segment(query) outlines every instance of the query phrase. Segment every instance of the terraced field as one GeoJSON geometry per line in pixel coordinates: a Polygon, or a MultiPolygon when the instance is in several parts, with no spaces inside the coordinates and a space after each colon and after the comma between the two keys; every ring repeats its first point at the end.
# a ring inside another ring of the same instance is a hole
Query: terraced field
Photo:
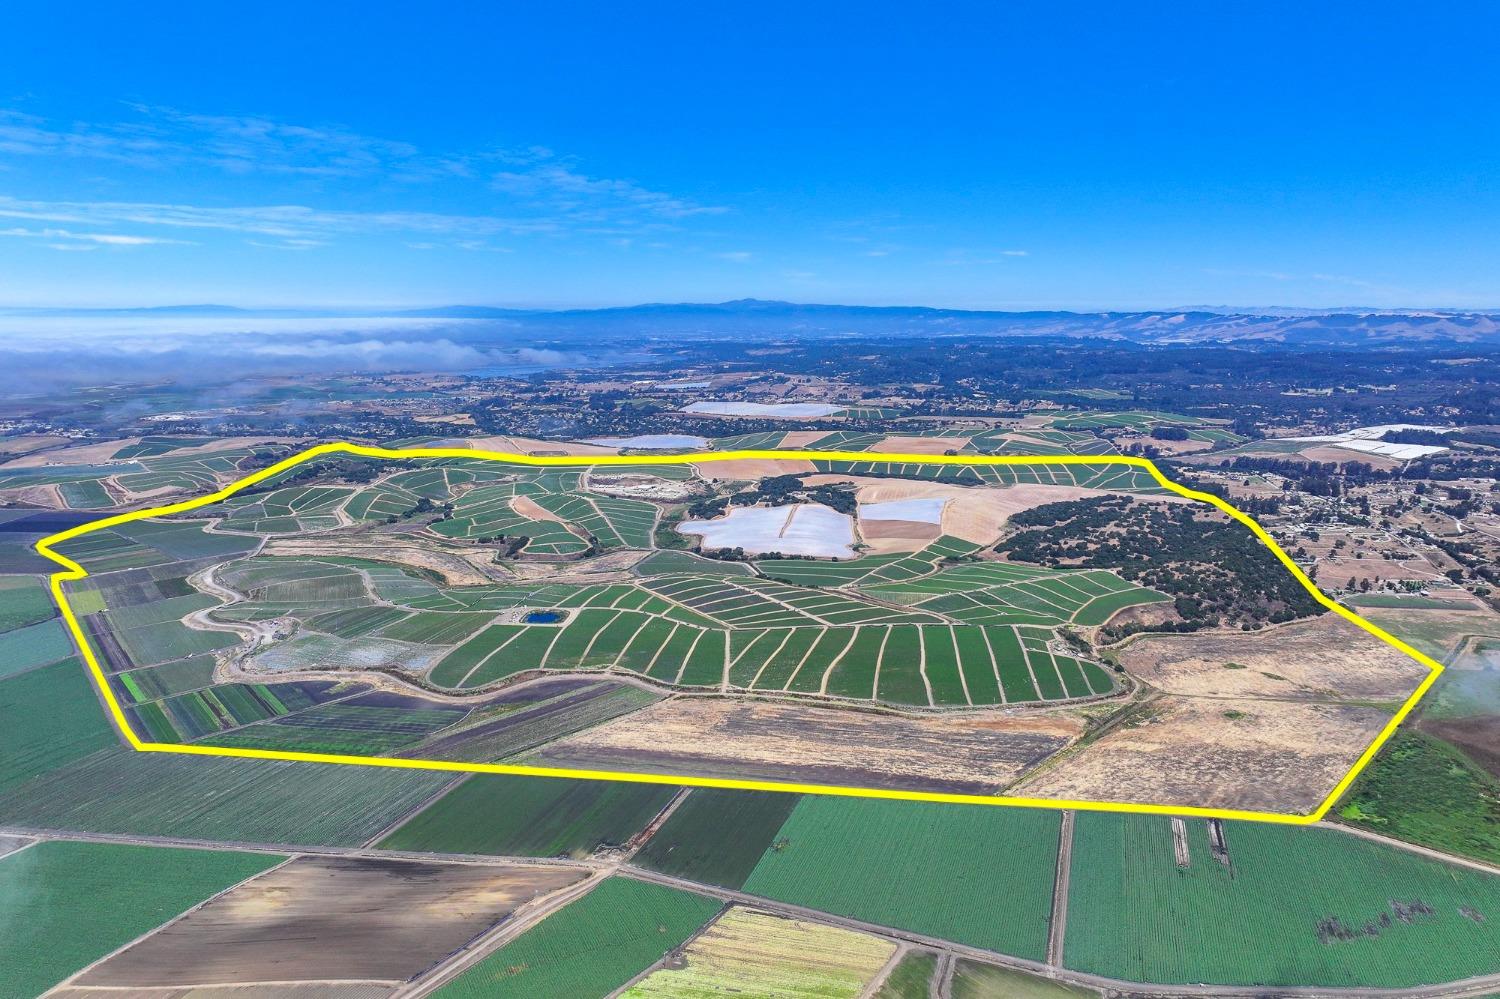
{"type": "MultiPolygon", "coordinates": [[[[856,475],[856,483],[707,479],[691,464],[632,467],[629,479],[601,475],[596,488],[677,499],[625,498],[596,491],[586,468],[538,468],[477,459],[360,460],[288,469],[240,494],[185,516],[138,521],[83,535],[58,546],[91,574],[69,588],[77,612],[132,726],[151,741],[353,755],[480,754],[479,759],[521,758],[546,738],[565,738],[674,693],[909,709],[977,709],[1088,700],[1119,694],[1123,682],[1058,629],[1090,629],[1126,609],[1164,601],[1166,596],[1103,570],[1054,569],[998,561],[982,538],[995,536],[1006,514],[976,515],[969,498],[948,534],[943,511],[954,496],[1007,497],[1007,485],[1026,485],[1018,505],[1045,501],[1048,486],[1160,491],[1138,468],[1087,463],[948,466],[884,461],[811,463],[818,469],[856,475]],[[935,484],[925,538],[840,560],[657,549],[662,520],[679,523],[688,508],[773,503],[798,489],[833,489],[818,496],[859,511],[858,485],[894,476],[935,484]],[[560,675],[589,675],[634,685],[634,695],[527,708],[510,727],[495,696],[560,675]]],[[[1083,443],[1065,431],[1042,430],[1066,450],[1083,443]]],[[[210,460],[177,455],[175,447],[137,462],[210,460]]],[[[1071,737],[1069,729],[1041,736],[1047,746],[1071,737]]],[[[825,446],[853,446],[863,438],[840,437],[825,446]]]]}

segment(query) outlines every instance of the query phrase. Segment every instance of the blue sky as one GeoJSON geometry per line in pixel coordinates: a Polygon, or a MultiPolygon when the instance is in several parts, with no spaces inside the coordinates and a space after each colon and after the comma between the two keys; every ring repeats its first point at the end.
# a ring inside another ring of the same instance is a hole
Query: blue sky
{"type": "Polygon", "coordinates": [[[128,305],[205,302],[251,305],[597,305],[738,298],[999,308],[1138,308],[1230,304],[1500,307],[1500,72],[1493,51],[1500,15],[1497,4],[525,4],[412,5],[311,3],[291,4],[15,4],[6,10],[0,77],[0,305],[128,305]]]}

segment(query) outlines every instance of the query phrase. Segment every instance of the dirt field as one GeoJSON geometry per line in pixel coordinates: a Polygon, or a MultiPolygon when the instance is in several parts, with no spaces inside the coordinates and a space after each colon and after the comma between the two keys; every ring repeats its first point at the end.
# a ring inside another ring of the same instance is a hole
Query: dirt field
{"type": "Polygon", "coordinates": [[[785,474],[804,475],[815,471],[812,461],[795,459],[731,459],[733,460],[697,463],[693,466],[701,477],[708,480],[753,480],[785,474]]]}
{"type": "Polygon", "coordinates": [[[903,454],[941,455],[951,450],[956,451],[961,449],[969,443],[970,437],[935,437],[889,436],[868,448],[869,452],[903,454]]]}
{"type": "MultiPolygon", "coordinates": [[[[991,544],[998,540],[1002,526],[1015,514],[1044,504],[1113,494],[1106,491],[1069,486],[1026,484],[1004,487],[962,486],[924,481],[825,474],[812,476],[804,480],[811,485],[842,482],[856,485],[858,503],[869,504],[920,498],[947,498],[942,517],[942,533],[981,545],[991,544]]],[[[1192,502],[1182,497],[1174,496],[1151,496],[1146,499],[1172,502],[1192,502]]]]}
{"type": "Polygon", "coordinates": [[[1389,719],[1388,712],[1368,707],[1241,698],[1194,698],[1167,695],[1140,709],[1140,714],[1079,749],[1052,760],[1042,771],[1021,782],[1011,793],[1045,798],[1195,806],[1305,813],[1312,811],[1338,782],[1389,719]]]}
{"type": "Polygon", "coordinates": [[[342,982],[334,983],[299,983],[279,982],[273,985],[209,986],[189,988],[96,989],[88,988],[59,988],[46,993],[47,999],[383,999],[394,994],[396,986],[391,984],[342,982]]]}
{"type": "Polygon", "coordinates": [[[1078,736],[1084,727],[1077,716],[1066,712],[978,713],[949,718],[908,718],[836,709],[701,698],[674,698],[543,747],[537,755],[547,765],[635,771],[978,793],[995,792],[1078,736]]]}
{"type": "Polygon", "coordinates": [[[542,507],[529,497],[522,495],[517,495],[510,499],[510,506],[513,511],[521,516],[534,521],[551,522],[563,524],[568,523],[565,519],[542,507]]]}
{"type": "Polygon", "coordinates": [[[1306,448],[1300,452],[1301,456],[1310,461],[1342,463],[1361,462],[1381,470],[1388,470],[1399,467],[1403,462],[1390,457],[1329,445],[1306,448]]]}
{"type": "Polygon", "coordinates": [[[357,539],[344,538],[332,539],[315,537],[270,539],[262,550],[264,554],[280,556],[291,555],[355,557],[408,566],[437,573],[451,586],[471,586],[492,583],[499,574],[486,560],[493,557],[492,551],[480,550],[463,553],[438,550],[427,544],[404,542],[390,535],[382,535],[378,541],[361,542],[357,539]],[[480,565],[491,566],[488,572],[481,570],[480,565]]]}
{"type": "Polygon", "coordinates": [[[576,869],[439,864],[356,858],[301,858],[255,879],[160,930],[84,973],[76,985],[144,988],[210,984],[292,981],[407,981],[533,899],[576,883],[584,874],[576,869]]]}
{"type": "Polygon", "coordinates": [[[902,551],[916,551],[939,537],[942,533],[940,525],[914,521],[886,520],[861,520],[859,524],[860,535],[874,554],[902,551]]]}
{"type": "Polygon", "coordinates": [[[1156,635],[1134,639],[1122,654],[1121,662],[1131,674],[1168,693],[1215,696],[1327,697],[1368,700],[1402,700],[1428,675],[1426,667],[1332,613],[1320,617],[1255,633],[1156,635]]]}
{"type": "Polygon", "coordinates": [[[785,434],[779,447],[785,449],[804,449],[809,445],[827,435],[828,431],[797,431],[793,430],[785,434]]]}
{"type": "Polygon", "coordinates": [[[618,449],[614,448],[575,442],[552,441],[505,435],[467,438],[462,443],[471,449],[494,451],[523,455],[537,453],[577,455],[609,455],[618,453],[618,449]]]}

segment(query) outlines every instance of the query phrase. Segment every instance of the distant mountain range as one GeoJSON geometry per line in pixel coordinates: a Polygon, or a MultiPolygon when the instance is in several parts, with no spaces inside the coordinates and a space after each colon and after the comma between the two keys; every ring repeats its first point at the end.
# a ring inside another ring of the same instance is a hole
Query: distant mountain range
{"type": "Polygon", "coordinates": [[[1099,338],[1154,345],[1257,342],[1296,345],[1383,345],[1464,343],[1500,345],[1500,310],[1412,310],[1195,307],[1183,310],[1100,312],[1041,311],[1003,312],[918,307],[850,306],[743,299],[720,303],[656,303],[614,308],[546,310],[457,305],[415,309],[245,309],[216,305],[187,305],[150,308],[3,310],[8,315],[161,318],[370,318],[497,321],[515,333],[672,338],[688,334],[709,337],[835,337],[857,335],[955,336],[960,335],[1099,338]]]}

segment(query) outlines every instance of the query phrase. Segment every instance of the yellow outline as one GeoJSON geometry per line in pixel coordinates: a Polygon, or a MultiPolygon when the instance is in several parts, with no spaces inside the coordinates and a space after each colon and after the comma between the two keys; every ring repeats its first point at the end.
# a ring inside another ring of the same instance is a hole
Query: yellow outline
{"type": "Polygon", "coordinates": [[[1444,670],[1441,664],[1321,593],[1309,578],[1257,522],[1217,496],[1193,490],[1167,479],[1150,459],[1128,456],[1014,456],[914,455],[860,452],[743,450],[667,456],[534,456],[457,448],[384,449],[341,442],[318,445],[250,475],[213,494],[162,506],[106,517],[54,534],[36,543],[36,549],[68,570],[50,576],[52,593],[114,721],[136,751],[460,772],[510,774],[968,804],[1203,817],[1302,825],[1320,821],[1444,670]],[[63,592],[62,584],[89,575],[81,565],[53,551],[51,546],[89,532],[132,521],[178,513],[222,501],[241,490],[313,458],[335,452],[384,459],[429,458],[466,458],[538,466],[691,464],[746,459],[816,460],[965,465],[1032,464],[1113,464],[1144,468],[1162,486],[1187,498],[1207,503],[1248,527],[1323,606],[1426,666],[1430,672],[1355,763],[1314,811],[1308,815],[1228,809],[877,789],[783,782],[361,756],[142,742],[132,729],[63,592]]]}

